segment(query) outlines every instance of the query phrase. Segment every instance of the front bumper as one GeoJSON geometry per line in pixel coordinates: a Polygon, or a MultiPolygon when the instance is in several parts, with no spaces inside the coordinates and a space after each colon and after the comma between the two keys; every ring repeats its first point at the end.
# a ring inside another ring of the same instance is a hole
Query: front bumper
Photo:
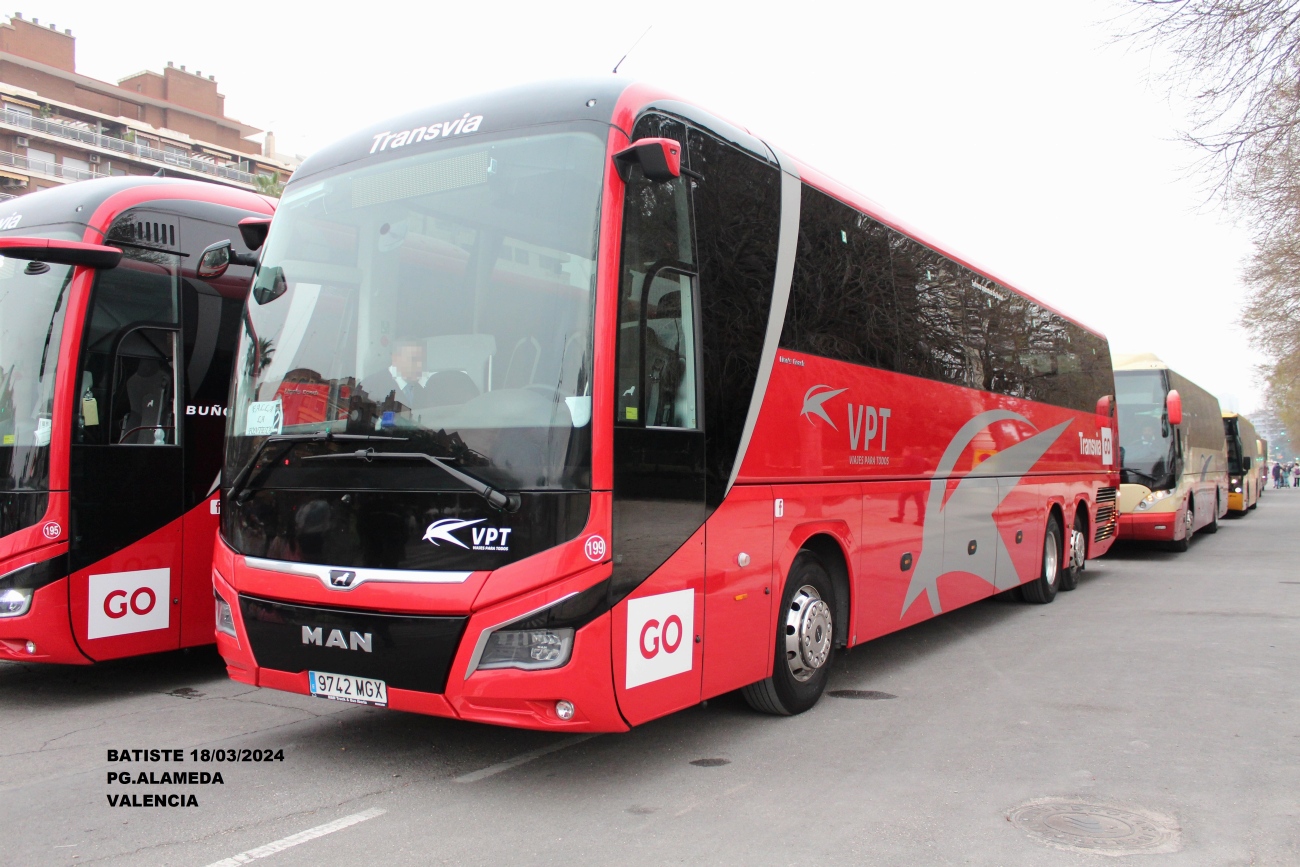
{"type": "Polygon", "coordinates": [[[1127,513],[1120,516],[1117,538],[1121,540],[1142,541],[1174,541],[1182,523],[1181,511],[1170,512],[1127,513]]]}
{"type": "Polygon", "coordinates": [[[468,672],[482,634],[602,581],[610,575],[610,563],[591,567],[546,587],[474,611],[452,614],[431,611],[391,613],[343,607],[343,603],[301,605],[298,582],[313,579],[286,577],[278,595],[296,600],[276,599],[263,580],[256,595],[238,592],[225,574],[242,575],[248,567],[219,540],[213,589],[231,606],[236,636],[217,632],[217,644],[231,678],[252,685],[310,695],[309,670],[383,679],[388,686],[388,708],[484,723],[545,730],[590,731],[625,731],[628,727],[617,708],[613,687],[610,615],[607,611],[576,631],[570,660],[560,668],[536,671],[505,669],[468,672]],[[334,629],[349,646],[354,633],[370,636],[370,651],[326,645],[334,629]],[[572,718],[562,721],[554,708],[561,699],[573,703],[572,718]],[[317,646],[311,630],[321,627],[322,644],[317,646]]]}
{"type": "Polygon", "coordinates": [[[68,603],[69,594],[67,578],[62,578],[34,591],[30,606],[25,614],[15,617],[0,618],[0,660],[19,662],[36,662],[85,665],[91,662],[78,648],[72,634],[68,603]],[[34,653],[27,652],[28,641],[34,646],[34,653]]]}

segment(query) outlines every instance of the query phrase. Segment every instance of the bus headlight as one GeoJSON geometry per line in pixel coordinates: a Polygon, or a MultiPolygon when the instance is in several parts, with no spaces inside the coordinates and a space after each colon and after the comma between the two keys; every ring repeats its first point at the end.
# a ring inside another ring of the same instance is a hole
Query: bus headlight
{"type": "Polygon", "coordinates": [[[498,630],[490,634],[485,644],[477,668],[481,670],[512,668],[527,670],[540,670],[560,667],[567,663],[572,652],[574,633],[573,628],[557,628],[553,629],[498,630]]]}
{"type": "Polygon", "coordinates": [[[539,609],[512,620],[489,628],[480,635],[477,646],[467,666],[465,678],[479,670],[512,669],[532,671],[558,668],[567,664],[573,653],[576,631],[610,609],[615,601],[610,592],[610,578],[606,579],[587,589],[570,594],[539,609]]]}
{"type": "Polygon", "coordinates": [[[20,616],[26,613],[30,606],[33,590],[26,588],[10,588],[0,593],[0,617],[13,617],[20,616]]]}
{"type": "Polygon", "coordinates": [[[1159,501],[1174,495],[1176,490],[1158,490],[1150,493],[1139,502],[1136,507],[1136,511],[1144,511],[1150,508],[1154,504],[1159,501]]]}
{"type": "Polygon", "coordinates": [[[230,605],[218,594],[214,592],[216,606],[215,623],[215,627],[218,632],[237,638],[237,636],[233,622],[233,616],[230,605]]]}

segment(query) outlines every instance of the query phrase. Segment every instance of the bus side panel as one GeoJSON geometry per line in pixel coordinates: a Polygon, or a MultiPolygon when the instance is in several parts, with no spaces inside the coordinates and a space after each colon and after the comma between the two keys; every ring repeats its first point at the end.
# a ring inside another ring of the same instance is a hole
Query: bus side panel
{"type": "Polygon", "coordinates": [[[932,616],[926,604],[914,605],[906,612],[901,609],[909,587],[913,568],[921,550],[924,526],[927,519],[927,501],[931,483],[926,480],[868,482],[863,488],[862,526],[854,588],[855,631],[850,636],[852,643],[865,642],[932,616]]]}
{"type": "Polygon", "coordinates": [[[214,625],[215,614],[212,581],[213,551],[219,520],[220,496],[218,492],[189,511],[182,518],[182,563],[180,646],[187,647],[208,644],[215,640],[214,625]]]}
{"type": "Polygon", "coordinates": [[[705,621],[703,651],[703,698],[708,698],[762,680],[770,674],[773,661],[773,639],[770,625],[773,586],[772,543],[774,507],[771,488],[766,486],[735,487],[706,523],[705,621]]]}
{"type": "Polygon", "coordinates": [[[615,691],[622,716],[633,726],[700,702],[701,698],[702,645],[694,640],[703,633],[705,554],[705,530],[703,526],[629,596],[612,609],[611,645],[615,691]]]}
{"type": "Polygon", "coordinates": [[[1018,484],[1013,480],[999,480],[1009,489],[995,515],[1003,546],[1009,557],[1009,563],[998,562],[998,588],[1005,589],[1037,579],[1041,573],[1043,541],[1046,523],[1045,487],[1037,478],[1029,478],[1018,484]]]}
{"type": "Polygon", "coordinates": [[[122,549],[72,574],[69,581],[69,604],[74,635],[79,646],[89,658],[98,661],[176,649],[180,640],[180,620],[182,519],[177,519],[122,549]]]}

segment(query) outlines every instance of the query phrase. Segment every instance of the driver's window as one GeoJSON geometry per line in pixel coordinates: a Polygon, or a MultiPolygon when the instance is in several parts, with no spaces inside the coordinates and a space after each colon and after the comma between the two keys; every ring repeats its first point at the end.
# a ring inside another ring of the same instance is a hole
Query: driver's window
{"type": "MultiPolygon", "coordinates": [[[[621,277],[620,282],[616,422],[623,425],[698,429],[697,392],[697,299],[689,193],[685,176],[666,182],[648,181],[635,166],[625,189],[621,277]]],[[[651,115],[638,122],[633,138],[662,137],[685,141],[685,127],[678,121],[651,115]]]]}
{"type": "Polygon", "coordinates": [[[123,243],[124,255],[119,267],[99,272],[94,288],[83,343],[75,409],[75,440],[80,443],[107,445],[178,445],[177,419],[181,412],[177,391],[177,257],[174,253],[123,243]]]}

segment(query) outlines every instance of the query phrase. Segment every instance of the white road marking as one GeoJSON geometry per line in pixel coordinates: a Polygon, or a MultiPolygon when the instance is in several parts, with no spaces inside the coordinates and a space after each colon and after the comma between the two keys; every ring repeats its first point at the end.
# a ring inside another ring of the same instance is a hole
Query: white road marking
{"type": "Polygon", "coordinates": [[[284,850],[384,814],[386,810],[375,808],[350,815],[328,823],[317,826],[259,847],[213,863],[207,867],[237,867],[259,859],[264,858],[284,850]]]}
{"type": "Polygon", "coordinates": [[[549,746],[521,754],[505,761],[453,778],[456,783],[472,783],[514,768],[538,758],[575,745],[590,739],[595,735],[582,735],[565,739],[549,746]]]}

